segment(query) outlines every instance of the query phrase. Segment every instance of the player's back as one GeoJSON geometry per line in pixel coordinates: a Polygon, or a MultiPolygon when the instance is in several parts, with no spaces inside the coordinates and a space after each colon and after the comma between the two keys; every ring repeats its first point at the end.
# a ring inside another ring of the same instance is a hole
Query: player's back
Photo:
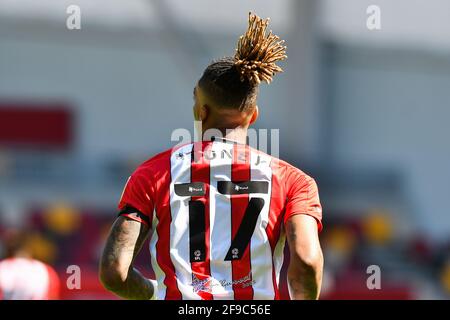
{"type": "Polygon", "coordinates": [[[57,299],[59,294],[59,281],[55,272],[51,267],[37,260],[25,258],[11,258],[0,261],[0,300],[40,300],[57,299]]]}
{"type": "Polygon", "coordinates": [[[293,214],[304,213],[316,217],[320,225],[321,209],[314,180],[299,170],[285,162],[245,145],[217,139],[212,141],[188,144],[163,152],[141,165],[130,178],[119,205],[122,210],[129,206],[137,209],[141,213],[129,212],[129,217],[149,224],[153,231],[150,240],[152,263],[158,282],[158,299],[278,299],[279,275],[282,264],[285,239],[283,227],[284,221],[293,214]]]}

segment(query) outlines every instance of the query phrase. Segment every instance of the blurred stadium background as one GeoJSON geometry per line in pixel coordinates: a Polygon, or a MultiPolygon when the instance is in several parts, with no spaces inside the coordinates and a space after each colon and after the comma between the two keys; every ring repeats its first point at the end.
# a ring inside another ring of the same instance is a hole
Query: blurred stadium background
{"type": "MultiPolygon", "coordinates": [[[[450,295],[450,213],[448,203],[450,192],[450,18],[450,2],[443,0],[370,0],[280,0],[274,1],[238,0],[215,2],[204,0],[95,0],[0,0],[0,238],[9,230],[24,228],[29,232],[34,256],[55,266],[63,284],[62,299],[83,299],[114,298],[98,284],[96,267],[102,244],[116,213],[116,204],[126,180],[137,164],[173,144],[170,140],[172,130],[178,128],[192,129],[192,89],[202,70],[212,59],[232,54],[237,38],[245,30],[248,10],[272,18],[272,29],[288,41],[288,57],[284,72],[272,85],[261,88],[259,128],[280,128],[280,156],[317,178],[324,210],[324,231],[321,235],[326,263],[322,299],[448,299],[450,295]],[[82,269],[82,290],[65,290],[66,267],[75,264],[82,269]],[[371,3],[381,7],[381,30],[369,31],[366,26],[367,8],[371,3]],[[81,8],[81,30],[66,29],[67,7],[73,3],[81,8]],[[381,290],[368,290],[366,267],[374,264],[381,267],[381,290]]],[[[144,252],[137,261],[144,273],[150,275],[148,253],[144,252]]]]}

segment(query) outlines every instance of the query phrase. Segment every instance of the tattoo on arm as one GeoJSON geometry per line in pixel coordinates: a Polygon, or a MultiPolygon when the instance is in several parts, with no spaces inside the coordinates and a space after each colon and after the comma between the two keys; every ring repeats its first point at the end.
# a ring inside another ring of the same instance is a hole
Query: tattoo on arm
{"type": "Polygon", "coordinates": [[[291,253],[291,261],[288,270],[288,277],[289,291],[292,299],[318,299],[320,293],[320,289],[322,278],[323,259],[321,250],[319,245],[316,250],[318,250],[316,255],[317,257],[315,261],[305,260],[299,252],[300,251],[305,251],[305,240],[299,237],[306,237],[299,229],[298,222],[291,218],[286,224],[287,239],[291,253]]]}
{"type": "Polygon", "coordinates": [[[115,222],[112,228],[103,252],[100,269],[104,285],[111,291],[121,297],[127,299],[151,299],[154,293],[154,288],[150,280],[142,276],[140,272],[133,267],[133,261],[141,249],[149,233],[149,228],[145,225],[125,217],[119,217],[115,222]]]}

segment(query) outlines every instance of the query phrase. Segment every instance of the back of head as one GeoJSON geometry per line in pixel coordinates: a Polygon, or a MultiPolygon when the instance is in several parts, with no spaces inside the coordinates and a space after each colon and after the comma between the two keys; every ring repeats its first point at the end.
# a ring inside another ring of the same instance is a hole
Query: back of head
{"type": "Polygon", "coordinates": [[[5,254],[5,258],[9,258],[21,256],[29,256],[29,249],[28,244],[29,246],[28,237],[26,231],[18,230],[11,230],[6,233],[4,238],[5,254]]]}
{"type": "Polygon", "coordinates": [[[275,74],[284,71],[275,62],[286,59],[286,47],[283,45],[284,41],[280,41],[279,37],[275,35],[271,31],[267,33],[269,19],[263,19],[250,13],[249,16],[249,25],[246,33],[239,38],[236,51],[234,57],[226,57],[213,62],[207,67],[198,83],[198,85],[202,90],[215,105],[217,107],[229,109],[237,109],[241,111],[245,111],[256,104],[259,83],[264,82],[270,83],[275,74]]]}

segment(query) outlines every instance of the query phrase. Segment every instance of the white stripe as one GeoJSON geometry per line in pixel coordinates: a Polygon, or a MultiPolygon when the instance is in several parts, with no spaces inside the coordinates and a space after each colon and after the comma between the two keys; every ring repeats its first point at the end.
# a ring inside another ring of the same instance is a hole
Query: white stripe
{"type": "Polygon", "coordinates": [[[227,154],[233,153],[233,145],[227,143],[213,142],[211,148],[215,153],[215,158],[210,160],[210,237],[211,259],[210,264],[213,294],[215,300],[220,300],[225,299],[230,300],[234,300],[234,293],[231,285],[223,286],[219,283],[232,283],[232,266],[231,261],[224,261],[225,257],[231,244],[231,233],[232,229],[231,220],[231,204],[230,195],[223,195],[217,192],[217,181],[231,181],[232,158],[222,152],[225,149],[227,154]]]}
{"type": "Polygon", "coordinates": [[[174,183],[191,183],[191,155],[193,144],[189,144],[179,149],[171,155],[171,170],[170,197],[170,201],[172,220],[170,227],[170,257],[174,266],[177,279],[178,287],[182,295],[182,298],[191,300],[196,299],[202,299],[199,295],[194,292],[192,285],[192,271],[190,262],[189,247],[189,202],[192,197],[176,195],[174,191],[174,183]],[[178,156],[183,153],[182,157],[178,156]]]}
{"type": "Polygon", "coordinates": [[[254,295],[254,299],[273,299],[275,295],[272,276],[272,253],[270,243],[265,230],[268,224],[272,184],[272,170],[270,166],[271,157],[265,154],[259,153],[252,149],[250,152],[251,178],[252,181],[265,181],[269,182],[268,194],[262,194],[254,193],[250,194],[249,199],[256,197],[264,199],[264,206],[259,216],[252,236],[250,245],[251,255],[251,266],[254,295]]]}
{"type": "Polygon", "coordinates": [[[158,241],[158,235],[156,229],[158,225],[159,221],[157,217],[156,212],[153,213],[152,228],[152,234],[150,239],[149,248],[150,246],[151,264],[155,274],[158,285],[157,287],[156,298],[159,300],[164,300],[165,298],[167,288],[164,282],[166,274],[162,270],[157,262],[157,255],[156,244],[158,241]]]}

